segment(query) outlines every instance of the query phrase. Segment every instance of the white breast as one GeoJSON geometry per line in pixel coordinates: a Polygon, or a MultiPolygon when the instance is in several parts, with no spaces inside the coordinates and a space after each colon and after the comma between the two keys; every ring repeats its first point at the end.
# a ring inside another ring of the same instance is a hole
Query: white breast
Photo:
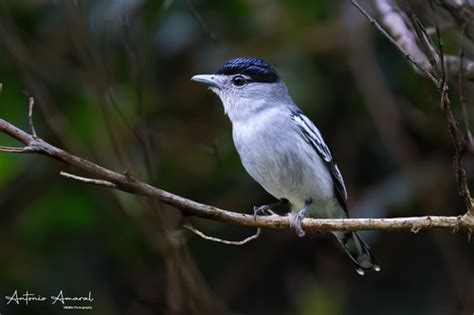
{"type": "Polygon", "coordinates": [[[305,200],[312,199],[315,207],[321,210],[329,205],[334,206],[334,190],[331,177],[323,162],[311,146],[304,141],[297,127],[293,128],[287,115],[282,115],[281,110],[275,109],[269,109],[263,113],[259,113],[244,123],[238,122],[233,122],[233,134],[234,142],[243,164],[248,173],[267,191],[276,198],[285,198],[289,200],[296,211],[304,206],[305,200]]]}

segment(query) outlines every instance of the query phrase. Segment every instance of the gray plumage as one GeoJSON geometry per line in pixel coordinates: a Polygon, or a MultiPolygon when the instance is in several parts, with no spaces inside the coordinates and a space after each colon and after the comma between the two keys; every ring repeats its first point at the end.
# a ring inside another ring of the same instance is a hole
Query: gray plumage
{"type": "MultiPolygon", "coordinates": [[[[297,234],[303,237],[304,233],[301,227],[301,219],[305,216],[320,218],[343,218],[348,217],[346,202],[347,194],[342,176],[318,129],[293,102],[285,85],[271,65],[260,59],[249,57],[242,57],[228,61],[215,75],[194,75],[193,80],[207,84],[221,99],[225,111],[232,123],[232,131],[234,143],[246,170],[266,191],[279,200],[287,200],[292,211],[298,213],[295,217],[295,226],[297,234]]],[[[363,275],[366,270],[380,270],[368,247],[355,232],[333,232],[358,268],[358,273],[363,275]]],[[[268,209],[267,205],[256,210],[268,209]]]]}

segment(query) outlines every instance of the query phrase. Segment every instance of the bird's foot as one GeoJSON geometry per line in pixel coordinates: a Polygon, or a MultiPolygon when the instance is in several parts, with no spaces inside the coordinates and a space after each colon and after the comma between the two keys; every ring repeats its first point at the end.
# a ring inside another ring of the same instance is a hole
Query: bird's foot
{"type": "Polygon", "coordinates": [[[296,234],[300,237],[306,236],[305,235],[305,233],[302,227],[302,219],[304,218],[304,214],[302,215],[301,211],[296,215],[294,223],[295,227],[296,234]]]}
{"type": "Polygon", "coordinates": [[[268,213],[272,215],[276,214],[269,209],[285,209],[285,210],[289,209],[289,201],[286,199],[282,198],[277,202],[272,204],[259,206],[260,207],[254,206],[253,210],[254,214],[254,219],[256,220],[257,215],[259,215],[268,213]]]}
{"type": "Polygon", "coordinates": [[[306,212],[308,207],[311,205],[312,201],[313,200],[308,200],[307,202],[306,200],[304,207],[299,211],[294,220],[294,224],[296,233],[299,237],[301,237],[305,236],[306,233],[304,231],[302,227],[302,221],[305,217],[306,212]]]}
{"type": "Polygon", "coordinates": [[[261,206],[254,206],[253,208],[254,220],[256,220],[257,216],[257,215],[261,215],[266,213],[271,207],[271,205],[263,205],[261,206]]]}

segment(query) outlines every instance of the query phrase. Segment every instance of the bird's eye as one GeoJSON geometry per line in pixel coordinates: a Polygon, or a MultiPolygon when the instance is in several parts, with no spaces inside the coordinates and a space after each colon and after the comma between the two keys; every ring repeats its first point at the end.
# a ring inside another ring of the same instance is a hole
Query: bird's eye
{"type": "Polygon", "coordinates": [[[234,77],[233,77],[232,81],[233,85],[238,86],[238,87],[242,86],[246,84],[246,80],[243,76],[239,75],[238,75],[234,77]]]}

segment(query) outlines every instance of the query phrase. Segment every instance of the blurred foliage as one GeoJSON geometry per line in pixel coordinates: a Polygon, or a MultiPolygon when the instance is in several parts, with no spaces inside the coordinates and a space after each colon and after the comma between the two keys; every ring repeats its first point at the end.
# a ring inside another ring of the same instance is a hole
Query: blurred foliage
{"type": "MultiPolygon", "coordinates": [[[[28,96],[36,97],[34,124],[40,136],[58,146],[117,171],[126,171],[159,187],[198,201],[235,211],[250,212],[253,206],[273,201],[245,172],[233,147],[230,125],[216,96],[190,80],[193,74],[213,72],[229,58],[244,55],[258,56],[271,62],[280,72],[296,102],[320,128],[345,176],[353,216],[454,215],[463,213],[451,168],[452,146],[438,108],[439,98],[430,83],[416,75],[394,48],[351,7],[349,1],[182,0],[150,1],[145,0],[87,1],[7,0],[0,3],[0,82],[4,83],[0,99],[1,117],[28,131],[28,96]],[[385,90],[369,91],[361,82],[366,79],[372,85],[381,84],[385,90]],[[362,63],[358,52],[372,56],[362,63]],[[395,135],[387,134],[385,128],[393,128],[395,135]],[[396,107],[389,108],[389,98],[396,107]]],[[[206,241],[181,229],[182,219],[177,210],[142,198],[76,183],[58,176],[60,170],[75,171],[41,156],[0,154],[0,285],[2,314],[61,314],[69,312],[60,306],[36,302],[7,305],[4,296],[27,291],[45,296],[56,295],[61,289],[69,296],[93,294],[93,309],[80,312],[90,314],[189,314],[182,305],[197,300],[216,305],[221,304],[238,314],[471,314],[473,310],[474,255],[464,236],[434,231],[419,233],[369,233],[368,237],[383,271],[360,278],[333,238],[323,234],[299,239],[288,231],[264,231],[262,238],[242,247],[230,247],[206,241]]],[[[242,239],[254,230],[192,218],[192,222],[204,232],[227,239],[242,239]]],[[[471,177],[474,170],[471,156],[466,157],[466,170],[471,177]]],[[[447,39],[449,50],[456,52],[459,42],[447,39]]],[[[10,139],[0,134],[1,145],[17,145],[10,139]]],[[[196,301],[194,313],[206,313],[196,301]]]]}

